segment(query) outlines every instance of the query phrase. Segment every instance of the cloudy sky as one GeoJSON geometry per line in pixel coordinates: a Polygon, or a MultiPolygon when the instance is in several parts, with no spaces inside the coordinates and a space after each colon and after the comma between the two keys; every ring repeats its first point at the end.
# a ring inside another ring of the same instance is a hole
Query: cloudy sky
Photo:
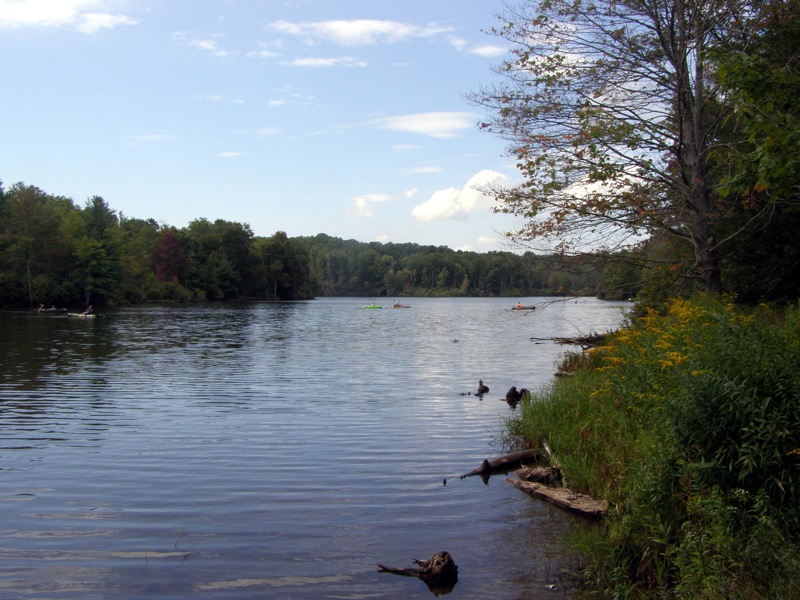
{"type": "Polygon", "coordinates": [[[500,39],[487,34],[504,8],[501,0],[0,0],[0,71],[5,75],[0,107],[0,178],[6,188],[21,181],[73,199],[79,206],[96,194],[124,215],[181,227],[200,217],[249,223],[256,235],[270,235],[281,229],[291,236],[326,234],[359,241],[412,242],[479,251],[508,249],[500,233],[514,225],[510,218],[490,213],[491,200],[474,188],[517,178],[503,141],[477,128],[485,114],[464,96],[496,80],[491,69],[507,55],[500,39]]]}

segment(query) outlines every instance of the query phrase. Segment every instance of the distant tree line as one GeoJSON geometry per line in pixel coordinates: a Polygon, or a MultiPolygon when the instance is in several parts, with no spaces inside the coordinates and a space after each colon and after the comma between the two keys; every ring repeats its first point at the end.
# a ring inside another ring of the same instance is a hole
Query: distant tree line
{"type": "Polygon", "coordinates": [[[604,294],[616,297],[635,295],[639,286],[638,273],[633,273],[614,290],[605,290],[603,282],[607,275],[608,265],[603,266],[599,260],[570,258],[556,255],[539,255],[529,252],[523,254],[501,251],[482,253],[454,250],[444,246],[432,246],[403,243],[358,242],[320,234],[313,237],[302,237],[294,239],[306,248],[310,261],[311,276],[321,295],[342,296],[514,296],[589,295],[604,294]]]}
{"type": "Polygon", "coordinates": [[[634,295],[638,286],[638,273],[612,277],[596,261],[507,252],[482,253],[457,251],[444,247],[343,240],[323,234],[312,237],[290,238],[281,230],[269,237],[256,237],[248,224],[200,218],[179,229],[148,219],[130,218],[112,209],[101,196],[91,197],[82,208],[69,198],[49,194],[34,186],[18,183],[5,190],[0,183],[0,306],[59,306],[129,304],[207,300],[298,300],[322,295],[400,296],[404,295],[503,296],[578,294],[634,295]],[[614,283],[614,289],[603,290],[603,274],[614,283]]]}

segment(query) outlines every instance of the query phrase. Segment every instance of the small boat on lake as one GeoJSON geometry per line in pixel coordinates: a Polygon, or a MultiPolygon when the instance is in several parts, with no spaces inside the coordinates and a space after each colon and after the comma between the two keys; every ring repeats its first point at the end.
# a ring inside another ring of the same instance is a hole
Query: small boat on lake
{"type": "Polygon", "coordinates": [[[374,303],[372,303],[372,304],[364,306],[365,309],[381,309],[382,307],[382,305],[378,305],[374,303]]]}
{"type": "Polygon", "coordinates": [[[518,304],[511,309],[520,311],[527,310],[535,310],[537,306],[533,305],[524,305],[518,304]]]}
{"type": "Polygon", "coordinates": [[[85,319],[90,318],[94,318],[98,316],[94,313],[85,314],[81,313],[66,313],[67,317],[78,318],[83,318],[85,319]]]}
{"type": "Polygon", "coordinates": [[[66,313],[68,309],[64,308],[56,308],[54,305],[50,308],[45,308],[44,304],[40,304],[38,308],[35,309],[37,313],[43,314],[66,313]]]}

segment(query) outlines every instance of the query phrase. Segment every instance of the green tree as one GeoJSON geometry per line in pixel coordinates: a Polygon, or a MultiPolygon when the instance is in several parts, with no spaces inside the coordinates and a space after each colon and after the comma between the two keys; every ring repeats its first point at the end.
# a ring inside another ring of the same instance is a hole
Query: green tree
{"type": "Polygon", "coordinates": [[[266,292],[269,298],[287,300],[307,299],[313,297],[308,254],[303,245],[288,238],[285,232],[279,231],[269,238],[258,238],[255,242],[255,253],[261,265],[262,278],[266,284],[266,292]]]}
{"type": "Polygon", "coordinates": [[[642,268],[640,256],[634,253],[622,253],[617,256],[615,260],[608,260],[603,267],[597,294],[599,298],[610,300],[631,299],[637,295],[641,286],[642,268]]]}
{"type": "Polygon", "coordinates": [[[134,304],[164,300],[164,292],[154,272],[151,258],[158,234],[159,224],[153,220],[134,219],[120,216],[119,223],[119,235],[121,239],[120,256],[120,282],[116,294],[118,301],[134,304]]]}
{"type": "Polygon", "coordinates": [[[121,269],[119,252],[121,244],[118,227],[119,221],[116,212],[111,209],[102,197],[95,196],[87,201],[81,213],[85,226],[85,236],[76,243],[74,255],[77,279],[81,282],[84,304],[104,304],[114,299],[119,285],[121,269]]]}
{"type": "Polygon", "coordinates": [[[192,267],[191,284],[198,288],[208,299],[219,300],[247,297],[251,290],[255,275],[255,258],[252,250],[253,234],[249,225],[218,219],[212,223],[206,219],[198,219],[191,222],[187,228],[185,246],[188,250],[190,264],[192,267]]]}
{"type": "Polygon", "coordinates": [[[25,301],[32,306],[52,300],[57,282],[53,277],[53,272],[57,265],[64,246],[59,236],[60,216],[56,200],[36,187],[18,183],[4,194],[1,222],[3,246],[3,286],[7,290],[2,294],[13,303],[25,301]]]}
{"type": "Polygon", "coordinates": [[[82,283],[83,296],[82,300],[84,304],[102,304],[107,303],[116,282],[114,275],[117,267],[109,255],[106,248],[101,241],[94,240],[89,237],[85,237],[78,241],[75,251],[76,273],[82,283]]]}
{"type": "Polygon", "coordinates": [[[737,41],[735,52],[727,52],[718,56],[720,83],[733,108],[723,142],[713,157],[722,172],[722,184],[730,212],[720,227],[723,236],[733,238],[722,257],[726,288],[735,292],[741,300],[754,303],[765,301],[791,301],[800,297],[800,247],[796,242],[796,234],[800,221],[800,117],[796,106],[800,94],[800,1],[790,1],[757,3],[748,16],[746,34],[737,41]]]}
{"type": "Polygon", "coordinates": [[[437,276],[436,283],[436,287],[441,290],[445,290],[450,288],[451,280],[451,275],[447,268],[448,267],[443,267],[437,276]]]}
{"type": "Polygon", "coordinates": [[[694,262],[683,276],[700,278],[708,291],[721,291],[718,221],[722,213],[709,154],[719,138],[720,125],[728,109],[713,76],[715,66],[708,58],[711,51],[726,47],[733,34],[739,32],[749,4],[742,0],[658,0],[582,2],[578,0],[525,1],[518,11],[510,10],[497,34],[512,43],[514,56],[499,67],[505,83],[475,94],[473,98],[493,111],[494,117],[484,127],[505,137],[525,179],[521,186],[497,191],[502,203],[501,211],[525,217],[525,226],[510,235],[520,241],[558,238],[560,251],[614,250],[635,245],[648,235],[665,235],[689,241],[694,251],[694,262]]]}
{"type": "Polygon", "coordinates": [[[722,91],[730,100],[732,111],[727,123],[733,132],[715,155],[727,168],[723,180],[726,190],[737,193],[748,204],[764,208],[800,195],[800,116],[797,109],[797,100],[800,95],[800,2],[796,0],[755,2],[741,36],[731,47],[737,51],[720,52],[716,59],[719,64],[718,74],[722,91]]]}

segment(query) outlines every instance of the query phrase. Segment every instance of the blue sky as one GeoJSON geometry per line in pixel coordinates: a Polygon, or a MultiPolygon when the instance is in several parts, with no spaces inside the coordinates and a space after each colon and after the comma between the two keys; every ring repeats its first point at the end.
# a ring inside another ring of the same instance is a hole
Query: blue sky
{"type": "Polygon", "coordinates": [[[0,176],[6,188],[20,181],[72,199],[80,206],[94,194],[125,215],[181,227],[200,217],[249,223],[256,235],[267,236],[281,229],[291,236],[326,234],[359,241],[414,242],[482,252],[509,248],[499,233],[514,226],[510,217],[490,213],[491,199],[475,191],[475,185],[514,180],[517,176],[502,140],[478,129],[484,111],[466,101],[465,95],[497,80],[491,69],[507,56],[500,39],[484,33],[497,24],[503,0],[0,0],[0,67],[5,83],[0,99],[0,176]]]}

